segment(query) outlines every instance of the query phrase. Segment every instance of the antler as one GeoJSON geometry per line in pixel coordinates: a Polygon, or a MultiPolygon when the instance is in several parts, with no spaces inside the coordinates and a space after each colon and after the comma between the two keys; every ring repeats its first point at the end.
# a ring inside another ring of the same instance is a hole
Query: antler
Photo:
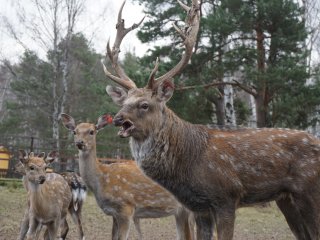
{"type": "Polygon", "coordinates": [[[148,88],[154,86],[155,82],[159,83],[166,79],[171,79],[176,75],[181,72],[181,71],[187,64],[191,57],[193,52],[193,48],[196,42],[198,32],[200,23],[200,16],[199,12],[200,8],[199,5],[198,0],[192,0],[192,5],[193,6],[189,7],[178,0],[177,0],[181,7],[187,12],[187,16],[185,22],[186,25],[183,31],[173,23],[173,26],[176,30],[182,39],[185,46],[185,51],[182,56],[178,64],[169,71],[160,77],[155,80],[155,74],[157,70],[158,66],[158,59],[152,72],[149,78],[149,81],[147,85],[148,88]]]}
{"type": "Polygon", "coordinates": [[[129,28],[125,28],[125,22],[123,18],[122,20],[122,11],[126,1],[124,0],[124,1],[121,6],[118,15],[118,20],[116,26],[117,32],[115,41],[111,51],[110,45],[110,41],[109,39],[107,45],[106,50],[106,54],[110,60],[112,64],[112,67],[118,76],[118,77],[109,72],[106,67],[102,61],[104,71],[106,75],[106,76],[128,90],[132,88],[136,88],[136,84],[126,75],[124,71],[118,63],[118,57],[120,50],[120,46],[123,39],[126,35],[128,33],[138,27],[143,21],[145,17],[143,17],[139,23],[135,23],[129,28]]]}
{"type": "MultiPolygon", "coordinates": [[[[185,26],[183,31],[177,26],[174,23],[173,26],[176,30],[182,39],[185,47],[185,51],[183,54],[179,63],[168,72],[155,80],[155,75],[158,68],[159,63],[158,58],[156,64],[151,74],[150,75],[148,83],[146,87],[151,88],[154,86],[155,82],[159,83],[166,79],[172,78],[179,73],[186,66],[192,55],[194,46],[196,41],[199,28],[200,21],[199,6],[198,0],[192,0],[192,6],[190,7],[177,0],[180,5],[188,14],[185,21],[186,26],[185,26]]],[[[136,84],[126,75],[124,71],[118,63],[118,57],[120,50],[120,45],[123,39],[127,33],[136,28],[142,23],[145,17],[137,24],[133,24],[130,28],[124,28],[124,21],[122,18],[122,12],[125,2],[124,0],[119,11],[118,16],[118,21],[116,26],[117,32],[116,39],[111,51],[110,46],[110,40],[108,41],[107,46],[107,55],[111,62],[114,70],[118,76],[116,76],[110,73],[102,62],[105,74],[112,80],[123,87],[128,90],[132,88],[136,88],[136,84]]]]}

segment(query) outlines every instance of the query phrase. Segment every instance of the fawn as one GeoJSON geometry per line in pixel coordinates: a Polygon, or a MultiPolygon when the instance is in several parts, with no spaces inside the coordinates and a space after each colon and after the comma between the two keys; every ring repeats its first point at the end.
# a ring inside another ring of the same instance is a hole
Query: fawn
{"type": "MultiPolygon", "coordinates": [[[[68,184],[72,193],[72,200],[71,205],[69,208],[69,212],[73,220],[77,226],[80,239],[84,239],[84,235],[82,226],[81,217],[82,208],[86,195],[86,187],[83,181],[79,175],[74,172],[63,172],[59,174],[64,177],[68,184]]],[[[29,227],[29,201],[28,203],[28,207],[26,210],[20,226],[19,240],[23,240],[24,239],[29,227]]],[[[26,177],[25,178],[26,173],[23,164],[19,161],[14,167],[15,172],[20,173],[23,177],[23,185],[28,192],[28,181],[26,177]]],[[[42,226],[42,224],[37,231],[35,239],[38,239],[40,231],[42,226]]],[[[44,157],[46,154],[42,153],[37,157],[44,157]]],[[[49,156],[52,154],[51,152],[49,156]]]]}
{"type": "Polygon", "coordinates": [[[140,240],[142,236],[139,223],[139,218],[156,218],[174,215],[176,220],[177,232],[177,239],[193,239],[192,218],[189,211],[182,207],[170,193],[144,175],[139,169],[134,161],[123,161],[119,163],[101,164],[96,157],[96,134],[104,127],[112,122],[112,117],[106,114],[98,118],[97,124],[85,123],[75,124],[75,120],[70,116],[66,114],[61,114],[62,124],[74,134],[74,141],[79,153],[79,164],[80,174],[88,187],[94,193],[97,203],[104,213],[113,216],[112,239],[117,240],[127,240],[131,220],[134,221],[138,234],[140,240]]]}
{"type": "Polygon", "coordinates": [[[66,215],[68,210],[77,224],[80,237],[81,240],[84,239],[79,212],[75,208],[72,198],[72,192],[66,180],[61,175],[54,173],[46,173],[46,166],[56,158],[56,152],[49,153],[46,159],[44,155],[36,156],[31,152],[28,156],[25,151],[19,150],[19,159],[23,166],[23,170],[18,170],[25,174],[24,179],[24,185],[28,192],[28,209],[26,210],[24,218],[22,222],[19,239],[24,239],[25,234],[27,235],[27,240],[32,239],[37,239],[39,227],[42,225],[46,225],[47,229],[45,233],[45,239],[54,240],[58,233],[58,227],[61,226],[61,238],[65,239],[69,228],[66,219],[66,215]]]}

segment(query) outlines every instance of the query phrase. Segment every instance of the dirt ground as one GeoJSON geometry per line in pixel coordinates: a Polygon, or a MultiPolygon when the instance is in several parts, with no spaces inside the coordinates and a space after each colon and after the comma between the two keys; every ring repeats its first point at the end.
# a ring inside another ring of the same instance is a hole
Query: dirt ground
{"type": "MultiPolygon", "coordinates": [[[[235,227],[234,239],[243,240],[293,240],[294,238],[287,225],[282,215],[273,203],[268,207],[243,208],[238,210],[235,227]]],[[[26,193],[23,188],[5,187],[0,185],[0,240],[16,240],[19,232],[19,225],[23,215],[26,205],[26,193]]],[[[89,193],[83,208],[83,224],[86,240],[102,240],[111,239],[111,226],[112,222],[111,217],[105,215],[98,207],[93,196],[89,193]]],[[[143,219],[141,223],[144,240],[176,240],[175,225],[173,217],[158,219],[143,219]]],[[[69,240],[78,239],[76,227],[69,217],[68,221],[70,228],[67,238],[69,240]]],[[[135,231],[132,223],[129,239],[136,239],[135,231]]]]}

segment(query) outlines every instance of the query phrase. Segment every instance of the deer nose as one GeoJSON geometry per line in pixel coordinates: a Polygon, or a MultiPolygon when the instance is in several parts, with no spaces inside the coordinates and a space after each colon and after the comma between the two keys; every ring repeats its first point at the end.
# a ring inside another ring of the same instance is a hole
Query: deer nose
{"type": "Polygon", "coordinates": [[[75,144],[78,148],[79,149],[81,150],[83,148],[84,144],[85,143],[81,140],[77,141],[76,140],[75,144]]]}
{"type": "Polygon", "coordinates": [[[114,125],[117,126],[122,126],[122,125],[124,121],[123,115],[116,115],[113,120],[114,125]]]}
{"type": "Polygon", "coordinates": [[[46,178],[45,176],[40,176],[39,179],[39,183],[42,184],[45,182],[46,178]]]}

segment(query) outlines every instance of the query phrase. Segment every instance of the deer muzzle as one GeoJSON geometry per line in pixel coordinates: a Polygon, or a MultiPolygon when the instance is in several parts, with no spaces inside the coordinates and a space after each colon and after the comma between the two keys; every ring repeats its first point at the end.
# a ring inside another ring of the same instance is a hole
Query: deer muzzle
{"type": "Polygon", "coordinates": [[[114,125],[120,127],[120,129],[118,133],[119,136],[125,138],[131,136],[131,133],[135,128],[134,124],[130,120],[124,119],[122,115],[116,116],[118,115],[116,115],[113,121],[114,125]]]}
{"type": "Polygon", "coordinates": [[[75,143],[76,147],[80,150],[83,150],[85,145],[84,146],[84,142],[80,140],[79,141],[75,141],[75,143]]]}
{"type": "Polygon", "coordinates": [[[46,178],[43,174],[41,177],[40,175],[38,180],[39,184],[43,184],[45,182],[46,178]]]}

